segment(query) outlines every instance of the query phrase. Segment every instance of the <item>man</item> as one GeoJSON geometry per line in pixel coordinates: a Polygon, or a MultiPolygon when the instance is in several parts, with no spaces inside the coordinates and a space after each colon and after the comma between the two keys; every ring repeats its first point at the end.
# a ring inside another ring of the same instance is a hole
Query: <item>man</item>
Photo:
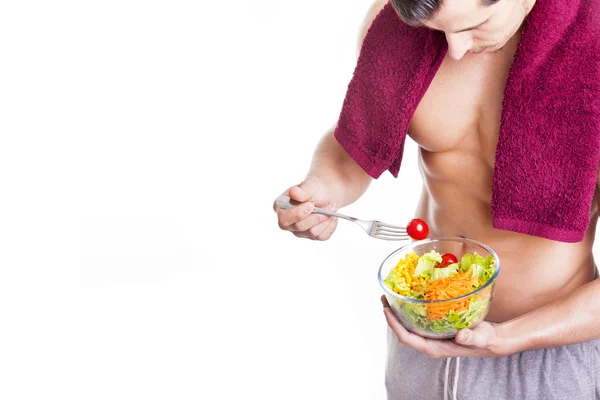
{"type": "MultiPolygon", "coordinates": [[[[461,236],[478,240],[495,249],[503,263],[488,320],[472,330],[461,330],[454,340],[429,340],[408,332],[398,321],[383,298],[385,316],[389,325],[386,385],[389,399],[434,399],[450,397],[464,399],[600,399],[600,280],[596,279],[592,248],[598,216],[598,191],[594,197],[589,227],[582,242],[566,243],[493,228],[490,207],[496,146],[500,129],[502,99],[506,81],[521,34],[521,26],[535,6],[536,0],[391,0],[401,19],[444,32],[448,45],[448,53],[412,117],[408,135],[420,146],[420,164],[424,186],[415,215],[429,223],[430,236],[461,236]]],[[[331,131],[324,136],[317,147],[306,180],[283,192],[302,204],[285,211],[274,205],[280,228],[304,238],[327,241],[336,229],[337,220],[311,213],[315,206],[336,210],[357,200],[367,189],[372,179],[339,144],[331,131]]],[[[378,0],[372,7],[365,22],[363,36],[373,19],[387,2],[378,0]]]]}

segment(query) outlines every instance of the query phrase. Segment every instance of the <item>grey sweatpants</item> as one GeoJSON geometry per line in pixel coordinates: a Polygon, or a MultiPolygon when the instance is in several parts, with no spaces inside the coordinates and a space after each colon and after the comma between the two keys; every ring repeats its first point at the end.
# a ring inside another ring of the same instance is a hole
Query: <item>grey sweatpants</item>
{"type": "Polygon", "coordinates": [[[523,352],[500,358],[458,358],[432,359],[420,352],[400,343],[388,326],[388,356],[386,370],[386,385],[388,400],[547,400],[600,400],[600,340],[557,347],[523,352]]]}
{"type": "Polygon", "coordinates": [[[460,358],[432,359],[420,352],[400,343],[388,327],[388,361],[386,371],[386,387],[389,400],[435,400],[439,399],[486,400],[600,400],[600,340],[557,347],[524,352],[498,358],[460,358]]]}

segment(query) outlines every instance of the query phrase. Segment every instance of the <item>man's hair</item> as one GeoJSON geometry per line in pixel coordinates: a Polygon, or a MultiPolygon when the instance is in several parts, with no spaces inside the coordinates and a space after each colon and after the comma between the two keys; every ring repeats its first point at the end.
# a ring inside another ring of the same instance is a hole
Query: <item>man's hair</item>
{"type": "MultiPolygon", "coordinates": [[[[417,26],[422,24],[423,21],[427,20],[437,12],[441,5],[443,0],[391,0],[392,7],[393,7],[401,19],[408,24],[417,26]]],[[[500,0],[481,0],[484,5],[490,5],[495,3],[500,0]]]]}

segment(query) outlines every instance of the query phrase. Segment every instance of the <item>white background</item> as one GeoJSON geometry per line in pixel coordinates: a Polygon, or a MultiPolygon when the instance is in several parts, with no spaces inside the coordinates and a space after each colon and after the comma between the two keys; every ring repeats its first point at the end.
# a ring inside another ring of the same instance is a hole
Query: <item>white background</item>
{"type": "MultiPolygon", "coordinates": [[[[318,138],[335,123],[355,64],[359,27],[371,3],[367,0],[325,1],[103,1],[5,1],[0,9],[0,264],[0,398],[5,399],[351,399],[384,399],[385,325],[376,275],[379,262],[400,245],[368,238],[357,226],[341,221],[332,240],[321,243],[298,239],[278,229],[271,203],[284,189],[303,180],[318,138]]],[[[352,215],[405,224],[412,216],[420,187],[415,144],[408,142],[401,176],[397,181],[387,174],[374,183],[360,201],[342,210],[352,215]]]]}

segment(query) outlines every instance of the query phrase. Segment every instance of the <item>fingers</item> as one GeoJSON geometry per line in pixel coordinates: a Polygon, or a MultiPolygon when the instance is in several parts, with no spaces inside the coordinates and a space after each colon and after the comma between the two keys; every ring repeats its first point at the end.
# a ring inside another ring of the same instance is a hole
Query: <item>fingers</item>
{"type": "Polygon", "coordinates": [[[489,348],[492,344],[494,340],[495,336],[495,330],[489,325],[485,322],[482,322],[477,328],[473,329],[463,329],[458,332],[455,338],[456,343],[473,348],[489,348]]]}
{"type": "Polygon", "coordinates": [[[312,200],[313,196],[320,190],[320,183],[316,179],[312,178],[304,181],[298,185],[294,186],[289,189],[289,195],[291,199],[301,202],[306,202],[312,200]]]}
{"type": "Polygon", "coordinates": [[[337,226],[336,218],[329,217],[321,214],[312,213],[315,207],[319,207],[333,211],[337,211],[337,206],[331,202],[324,201],[322,197],[323,193],[317,196],[316,195],[321,189],[321,184],[316,178],[309,178],[299,184],[288,189],[284,194],[289,195],[290,199],[295,200],[292,204],[296,204],[292,208],[282,209],[277,206],[277,200],[273,204],[273,208],[276,212],[278,216],[278,222],[280,229],[291,231],[295,236],[317,240],[326,240],[330,238],[337,226]]]}
{"type": "MultiPolygon", "coordinates": [[[[332,217],[325,217],[325,221],[318,224],[307,230],[303,231],[298,231],[293,234],[299,237],[303,237],[315,240],[324,241],[329,239],[334,232],[336,228],[337,224],[337,219],[332,217]]],[[[304,222],[303,220],[300,224],[304,222]]]]}
{"type": "Polygon", "coordinates": [[[317,238],[317,240],[319,240],[324,241],[329,239],[335,231],[336,227],[337,227],[338,219],[333,217],[329,225],[325,229],[317,238]]]}
{"type": "Polygon", "coordinates": [[[472,345],[475,341],[474,334],[472,330],[468,329],[462,329],[462,330],[458,332],[455,338],[456,342],[462,345],[468,345],[466,346],[472,345]]]}
{"type": "Polygon", "coordinates": [[[310,235],[315,237],[322,233],[324,229],[328,226],[331,221],[331,217],[319,214],[312,214],[307,217],[291,225],[289,230],[297,232],[306,232],[310,231],[310,235]]]}
{"type": "MultiPolygon", "coordinates": [[[[329,239],[335,230],[337,225],[337,218],[330,217],[318,214],[312,214],[306,218],[292,225],[288,230],[292,231],[297,237],[300,237],[323,241],[329,239]]],[[[335,208],[333,204],[329,204],[325,209],[333,210],[335,208]]]]}
{"type": "MultiPolygon", "coordinates": [[[[293,207],[289,209],[277,209],[279,227],[284,230],[290,230],[294,231],[297,230],[294,225],[310,216],[314,208],[314,204],[307,202],[293,207]]],[[[307,227],[309,228],[313,226],[307,227]]]]}

